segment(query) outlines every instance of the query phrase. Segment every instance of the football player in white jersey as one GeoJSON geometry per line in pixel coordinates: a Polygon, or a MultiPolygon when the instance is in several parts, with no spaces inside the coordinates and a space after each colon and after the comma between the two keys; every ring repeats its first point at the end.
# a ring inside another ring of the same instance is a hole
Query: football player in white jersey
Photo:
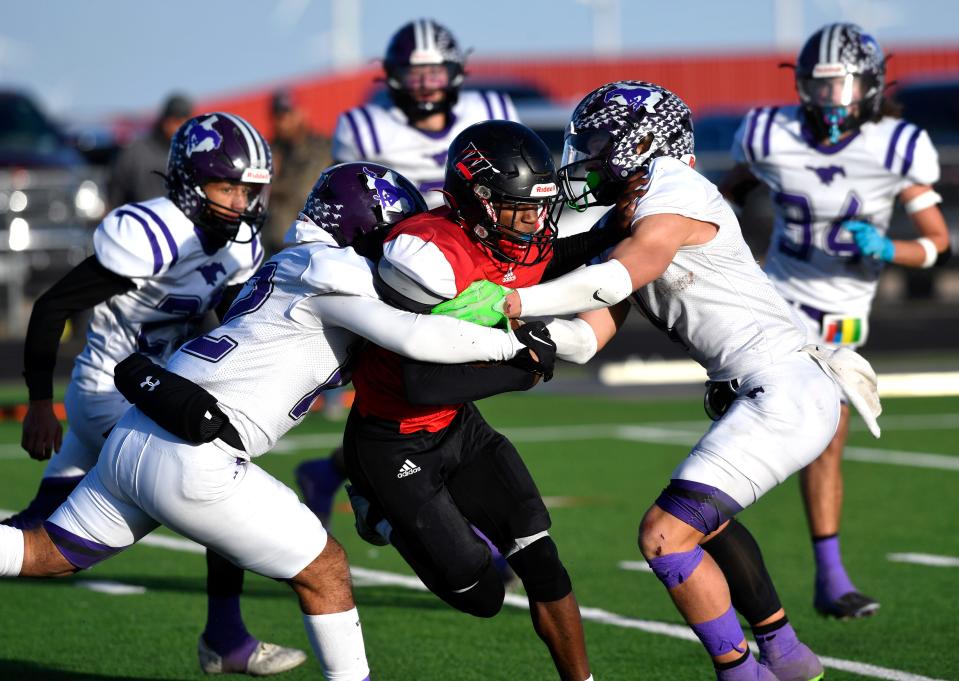
{"type": "MultiPolygon", "coordinates": [[[[580,313],[579,328],[595,336],[595,347],[602,348],[626,317],[628,299],[707,370],[709,404],[716,422],[675,470],[670,483],[647,512],[640,526],[640,549],[711,657],[719,680],[811,681],[822,677],[822,663],[797,637],[786,617],[755,540],[733,516],[816,457],[835,432],[840,410],[840,389],[825,361],[836,364],[840,359],[806,345],[805,334],[793,308],[782,299],[751,256],[735,216],[714,185],[691,168],[695,161],[690,110],[676,95],[651,83],[623,81],[605,85],[585,97],[572,116],[560,175],[567,199],[580,205],[613,203],[633,191],[631,235],[614,248],[605,262],[580,269],[552,282],[514,291],[499,286],[491,299],[482,299],[439,306],[439,310],[469,319],[474,305],[488,311],[491,304],[513,317],[580,313]],[[752,658],[736,615],[737,609],[751,625],[760,650],[760,662],[752,658]]],[[[846,350],[848,363],[861,366],[868,384],[868,363],[846,350]]],[[[866,388],[863,393],[878,404],[878,398],[866,388]]]]}
{"type": "MultiPolygon", "coordinates": [[[[932,267],[945,261],[949,253],[949,233],[938,204],[942,199],[932,186],[940,177],[937,153],[924,130],[898,117],[883,96],[886,60],[876,40],[854,24],[834,23],[815,32],[800,51],[795,71],[800,105],[753,109],[743,120],[731,151],[738,164],[722,183],[721,190],[729,200],[741,204],[747,192],[761,182],[769,187],[775,210],[774,229],[764,268],[779,293],[797,309],[808,331],[808,341],[838,347],[857,348],[867,341],[869,314],[881,271],[887,262],[909,267],[932,267]],[[920,238],[893,241],[886,234],[896,199],[902,203],[920,238]]],[[[841,458],[849,427],[849,407],[844,404],[839,429],[822,454],[799,474],[816,563],[814,607],[822,614],[839,618],[860,617],[877,612],[879,602],[859,592],[848,576],[840,556],[839,535],[843,488],[841,458]]]]}
{"type": "MultiPolygon", "coordinates": [[[[38,492],[28,508],[3,522],[21,528],[38,526],[58,507],[96,462],[106,435],[130,404],[114,389],[113,376],[116,363],[137,350],[163,363],[181,342],[197,334],[203,317],[222,297],[231,298],[259,265],[264,255],[257,234],[265,214],[272,169],[269,145],[248,122],[231,114],[219,112],[194,117],[181,126],[172,140],[167,170],[168,196],[121,206],[110,213],[94,232],[94,253],[42,296],[34,307],[25,341],[25,375],[30,401],[22,433],[22,446],[34,459],[49,459],[38,492]],[[65,435],[52,407],[54,364],[64,323],[72,313],[93,308],[83,352],[77,357],[65,400],[69,429],[65,435]]],[[[307,658],[302,651],[257,641],[245,628],[240,612],[243,572],[212,551],[208,555],[208,620],[198,644],[201,668],[209,672],[243,671],[259,674],[278,673],[297,666],[307,658]]]]}
{"type": "Polygon", "coordinates": [[[380,248],[387,226],[426,207],[413,185],[386,167],[366,163],[335,166],[322,174],[287,239],[296,243],[263,265],[238,294],[219,328],[185,343],[171,356],[166,370],[135,354],[116,367],[117,386],[134,404],[114,427],[94,468],[42,526],[26,531],[0,525],[0,576],[51,576],[71,573],[117,554],[162,524],[221,553],[235,564],[273,578],[288,580],[299,596],[308,636],[330,680],[349,681],[368,679],[369,672],[343,550],[293,492],[251,461],[269,449],[307,413],[312,402],[326,389],[348,380],[351,364],[365,338],[404,355],[431,362],[501,361],[526,349],[515,335],[446,318],[415,315],[389,306],[377,298],[370,257],[380,248]]]}
{"type": "Polygon", "coordinates": [[[444,205],[442,189],[448,146],[463,129],[474,123],[490,119],[519,120],[509,95],[494,91],[460,91],[464,78],[465,57],[450,30],[430,19],[419,19],[404,25],[390,39],[383,62],[388,92],[394,106],[388,109],[371,103],[340,114],[334,134],[332,155],[337,162],[367,160],[388,165],[416,183],[431,209],[444,205]]]}

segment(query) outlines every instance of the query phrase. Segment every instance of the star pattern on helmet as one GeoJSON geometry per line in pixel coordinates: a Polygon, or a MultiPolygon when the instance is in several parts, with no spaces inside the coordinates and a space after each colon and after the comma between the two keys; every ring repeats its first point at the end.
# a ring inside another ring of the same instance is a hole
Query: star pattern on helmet
{"type": "Polygon", "coordinates": [[[613,136],[614,146],[609,158],[611,165],[625,176],[640,168],[652,158],[663,155],[678,158],[694,153],[694,140],[690,111],[685,102],[666,88],[644,81],[618,81],[599,88],[580,103],[573,115],[572,123],[575,130],[595,129],[606,130],[613,136]],[[650,135],[650,147],[641,153],[637,153],[637,146],[650,135]]]}

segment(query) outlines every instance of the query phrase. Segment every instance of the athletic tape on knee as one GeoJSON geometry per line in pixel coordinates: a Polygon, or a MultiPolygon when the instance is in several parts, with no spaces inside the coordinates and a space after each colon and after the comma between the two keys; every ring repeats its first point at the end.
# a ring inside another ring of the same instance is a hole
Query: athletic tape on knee
{"type": "Polygon", "coordinates": [[[746,648],[738,646],[745,638],[734,609],[731,605],[724,614],[717,618],[706,622],[689,625],[700,640],[708,653],[712,657],[717,657],[735,650],[740,653],[745,652],[746,648]]]}
{"type": "Polygon", "coordinates": [[[708,535],[715,531],[725,522],[743,510],[735,500],[723,491],[711,486],[691,481],[674,479],[663,491],[655,502],[657,506],[703,534],[708,535]]]}
{"type": "Polygon", "coordinates": [[[557,548],[551,537],[542,532],[544,536],[509,555],[508,562],[523,583],[525,591],[530,599],[537,602],[549,602],[562,599],[572,591],[571,581],[567,572],[559,557],[557,548]]]}
{"type": "Polygon", "coordinates": [[[0,577],[19,577],[22,567],[25,548],[23,531],[16,528],[0,525],[0,577]]]}
{"type": "Polygon", "coordinates": [[[647,560],[648,564],[654,573],[666,587],[668,591],[687,581],[691,575],[702,561],[704,553],[700,545],[689,551],[662,555],[647,560]]]}

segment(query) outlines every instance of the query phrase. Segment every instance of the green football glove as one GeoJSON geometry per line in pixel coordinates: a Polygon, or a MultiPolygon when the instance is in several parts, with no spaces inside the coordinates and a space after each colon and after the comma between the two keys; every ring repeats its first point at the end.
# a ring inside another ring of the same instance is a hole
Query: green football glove
{"type": "Polygon", "coordinates": [[[481,280],[472,283],[466,289],[453,299],[439,304],[432,308],[432,314],[440,314],[488,327],[499,327],[509,329],[509,320],[503,313],[503,301],[513,290],[486,280],[481,280]]]}

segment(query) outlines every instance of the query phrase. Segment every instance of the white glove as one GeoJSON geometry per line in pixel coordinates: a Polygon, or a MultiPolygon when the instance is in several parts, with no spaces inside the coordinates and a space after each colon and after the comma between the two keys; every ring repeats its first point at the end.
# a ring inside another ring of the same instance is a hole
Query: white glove
{"type": "Polygon", "coordinates": [[[864,421],[874,437],[879,438],[881,432],[877,420],[882,411],[877,386],[877,375],[867,360],[851,349],[843,347],[836,349],[810,344],[801,349],[811,355],[824,370],[834,378],[843,391],[849,403],[853,405],[864,421]]]}

